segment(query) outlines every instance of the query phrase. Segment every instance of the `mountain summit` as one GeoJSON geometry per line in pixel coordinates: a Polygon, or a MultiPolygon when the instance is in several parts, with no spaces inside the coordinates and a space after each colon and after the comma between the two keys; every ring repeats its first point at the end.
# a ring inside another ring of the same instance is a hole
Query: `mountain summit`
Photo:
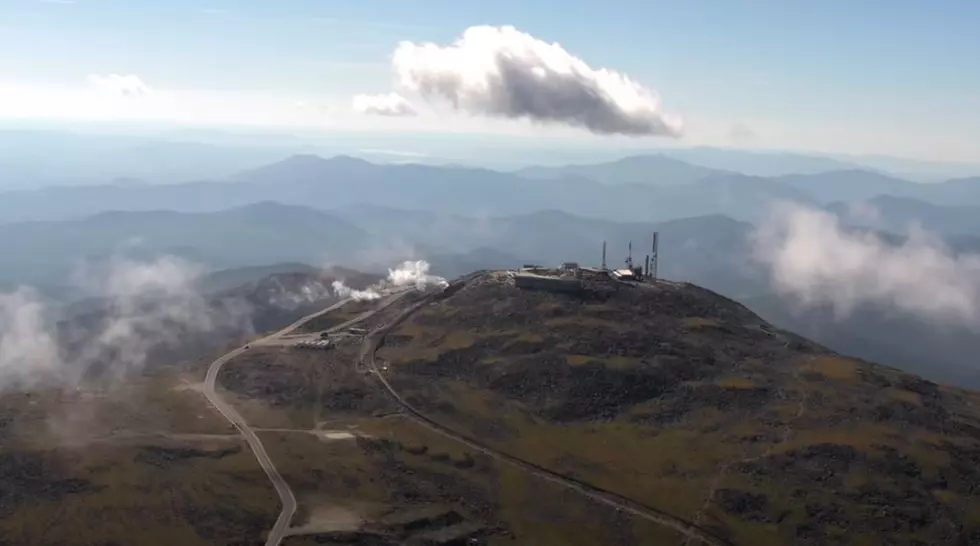
{"type": "Polygon", "coordinates": [[[517,287],[507,272],[486,272],[455,285],[451,294],[420,307],[387,335],[377,356],[387,364],[387,381],[425,416],[498,450],[683,520],[729,544],[967,544],[980,539],[980,519],[972,514],[978,500],[980,441],[980,395],[943,387],[884,366],[848,358],[772,326],[741,305],[695,285],[659,281],[654,284],[585,281],[575,294],[517,287]]]}

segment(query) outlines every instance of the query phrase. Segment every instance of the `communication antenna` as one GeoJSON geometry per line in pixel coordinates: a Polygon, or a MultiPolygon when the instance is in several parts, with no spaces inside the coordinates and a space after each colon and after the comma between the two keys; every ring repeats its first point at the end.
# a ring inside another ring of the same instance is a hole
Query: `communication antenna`
{"type": "Polygon", "coordinates": [[[604,272],[607,268],[606,259],[606,243],[607,242],[603,241],[602,246],[602,259],[601,268],[604,272]]]}
{"type": "Polygon", "coordinates": [[[629,241],[628,250],[628,256],[626,260],[627,267],[631,270],[633,269],[632,252],[632,241],[629,241]]]}
{"type": "Polygon", "coordinates": [[[653,232],[652,251],[650,258],[650,276],[652,280],[656,280],[658,273],[658,261],[659,239],[659,232],[653,232]]]}

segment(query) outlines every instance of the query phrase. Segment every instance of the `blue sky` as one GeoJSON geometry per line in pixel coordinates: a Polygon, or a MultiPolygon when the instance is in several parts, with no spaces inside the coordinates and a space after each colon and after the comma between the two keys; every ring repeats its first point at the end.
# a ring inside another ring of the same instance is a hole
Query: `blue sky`
{"type": "Polygon", "coordinates": [[[140,119],[186,124],[321,128],[325,130],[494,132],[633,145],[708,145],[813,150],[859,154],[884,153],[918,158],[980,162],[980,2],[965,0],[935,2],[898,0],[742,1],[569,0],[469,2],[442,0],[167,0],[0,0],[0,118],[140,119]],[[663,109],[684,118],[683,138],[594,136],[576,127],[543,127],[519,121],[456,114],[445,109],[407,118],[368,116],[350,111],[352,95],[392,91],[391,55],[399,41],[450,43],[473,25],[511,25],[545,42],[556,42],[594,68],[605,67],[622,72],[661,95],[663,109]],[[90,97],[91,75],[134,75],[162,97],[162,103],[90,97]]]}

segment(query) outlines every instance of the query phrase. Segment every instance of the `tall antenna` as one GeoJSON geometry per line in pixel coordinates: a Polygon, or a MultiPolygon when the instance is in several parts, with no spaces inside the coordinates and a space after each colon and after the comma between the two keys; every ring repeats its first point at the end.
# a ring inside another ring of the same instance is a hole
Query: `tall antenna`
{"type": "Polygon", "coordinates": [[[602,259],[601,268],[604,272],[607,268],[606,257],[606,243],[607,242],[603,241],[602,246],[602,259]]]}
{"type": "Polygon", "coordinates": [[[628,256],[626,261],[627,267],[631,270],[633,269],[632,252],[632,241],[629,241],[628,250],[628,256]]]}
{"type": "Polygon", "coordinates": [[[659,232],[653,232],[652,251],[650,258],[650,278],[653,280],[657,280],[658,264],[659,236],[659,232]]]}

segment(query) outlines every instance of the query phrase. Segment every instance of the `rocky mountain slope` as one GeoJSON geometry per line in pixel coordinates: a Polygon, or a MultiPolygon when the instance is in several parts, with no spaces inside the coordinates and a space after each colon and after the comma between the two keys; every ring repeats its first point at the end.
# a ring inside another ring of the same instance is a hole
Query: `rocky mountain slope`
{"type": "Polygon", "coordinates": [[[691,284],[605,285],[581,295],[562,295],[516,288],[502,272],[480,275],[448,297],[423,306],[387,335],[378,356],[389,366],[388,380],[407,401],[431,418],[492,447],[698,525],[732,544],[970,544],[980,540],[980,473],[976,463],[980,454],[980,394],[942,387],[891,368],[840,356],[820,346],[772,327],[739,304],[691,284]]]}
{"type": "MultiPolygon", "coordinates": [[[[593,545],[974,544],[980,540],[980,394],[943,387],[891,368],[843,357],[805,339],[773,327],[741,305],[702,288],[684,283],[629,284],[589,280],[586,290],[565,295],[516,287],[506,271],[487,271],[460,278],[443,291],[409,292],[399,298],[352,302],[305,324],[298,332],[312,337],[361,316],[364,335],[341,328],[330,351],[304,349],[284,340],[282,345],[257,345],[226,363],[218,377],[220,395],[245,417],[296,496],[299,507],[283,544],[452,544],[589,546],[593,545]]],[[[0,471],[0,544],[86,545],[105,544],[259,544],[277,515],[276,494],[240,436],[205,402],[198,385],[215,355],[209,355],[101,390],[0,392],[0,471]],[[93,521],[105,523],[86,534],[71,531],[93,521]]],[[[267,302],[283,287],[305,285],[302,275],[255,283],[243,292],[267,302]]]]}

